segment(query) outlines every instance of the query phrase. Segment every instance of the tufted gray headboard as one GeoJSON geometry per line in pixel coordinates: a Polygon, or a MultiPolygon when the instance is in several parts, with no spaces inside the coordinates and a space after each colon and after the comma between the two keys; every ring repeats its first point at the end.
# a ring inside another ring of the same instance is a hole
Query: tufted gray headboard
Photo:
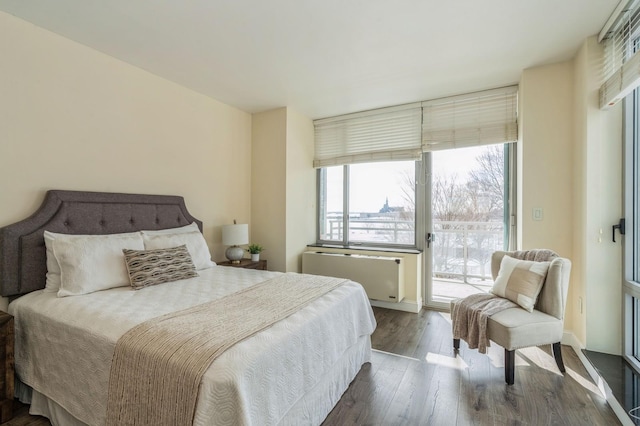
{"type": "Polygon", "coordinates": [[[46,271],[46,253],[43,235],[45,230],[59,233],[74,234],[109,234],[180,227],[195,222],[202,232],[202,222],[191,216],[186,208],[183,197],[177,196],[151,195],[50,190],[46,194],[44,201],[38,210],[25,220],[0,228],[0,296],[16,296],[28,293],[45,287],[46,271]]]}

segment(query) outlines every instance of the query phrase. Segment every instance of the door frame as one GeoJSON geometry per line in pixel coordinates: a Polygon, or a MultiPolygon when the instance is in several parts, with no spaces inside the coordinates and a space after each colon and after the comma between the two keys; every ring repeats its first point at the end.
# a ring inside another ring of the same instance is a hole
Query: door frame
{"type": "MultiPolygon", "coordinates": [[[[431,152],[424,152],[422,160],[422,171],[416,170],[416,182],[421,183],[416,188],[416,206],[420,206],[416,219],[416,243],[423,254],[422,267],[422,284],[423,306],[429,309],[444,311],[450,311],[450,303],[433,300],[432,270],[433,260],[431,249],[427,247],[427,233],[433,231],[433,221],[431,207],[432,160],[431,152]]],[[[504,183],[505,208],[504,221],[505,230],[509,230],[505,239],[506,250],[517,250],[517,208],[518,204],[517,191],[517,163],[518,143],[505,143],[504,166],[505,170],[504,183]]]]}
{"type": "Polygon", "coordinates": [[[633,260],[640,250],[640,231],[636,222],[640,216],[640,200],[636,199],[636,192],[640,187],[640,134],[640,93],[637,88],[631,96],[627,96],[624,101],[623,124],[623,154],[623,212],[626,219],[625,229],[625,235],[621,235],[623,251],[622,262],[622,279],[623,345],[623,358],[640,373],[640,360],[634,356],[634,346],[639,344],[636,339],[640,339],[640,332],[634,322],[634,313],[637,317],[640,314],[633,305],[633,299],[640,300],[640,284],[636,281],[639,277],[633,277],[638,273],[633,269],[640,270],[640,266],[633,260]]]}

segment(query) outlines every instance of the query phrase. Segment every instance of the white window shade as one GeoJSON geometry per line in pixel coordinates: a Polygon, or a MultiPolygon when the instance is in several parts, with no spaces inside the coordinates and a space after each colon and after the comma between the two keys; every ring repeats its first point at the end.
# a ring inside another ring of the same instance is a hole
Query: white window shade
{"type": "Polygon", "coordinates": [[[600,109],[610,109],[635,89],[640,86],[640,52],[637,52],[629,59],[612,75],[603,83],[600,89],[600,109]]]}
{"type": "Polygon", "coordinates": [[[608,109],[615,105],[640,85],[640,56],[638,52],[640,48],[639,44],[640,32],[640,2],[630,1],[626,4],[621,4],[617,10],[618,14],[610,18],[612,25],[602,32],[601,36],[604,40],[604,49],[603,74],[604,82],[600,88],[600,109],[608,109]]]}
{"type": "Polygon", "coordinates": [[[517,100],[518,86],[511,86],[503,88],[490,90],[428,101],[422,102],[423,114],[423,120],[422,139],[424,151],[431,151],[500,143],[516,142],[518,138],[517,111],[517,100]]]}
{"type": "Polygon", "coordinates": [[[315,151],[314,168],[339,165],[369,162],[401,160],[419,160],[421,155],[421,112],[420,103],[412,104],[369,111],[314,121],[315,131],[315,151]]]}

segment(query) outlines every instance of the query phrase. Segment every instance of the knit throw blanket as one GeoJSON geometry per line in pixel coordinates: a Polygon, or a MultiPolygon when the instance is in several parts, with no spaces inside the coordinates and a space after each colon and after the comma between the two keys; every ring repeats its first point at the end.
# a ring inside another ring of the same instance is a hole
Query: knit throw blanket
{"type": "Polygon", "coordinates": [[[506,299],[491,294],[481,293],[469,296],[463,299],[455,300],[451,302],[451,313],[453,333],[453,339],[462,339],[467,342],[470,349],[477,349],[481,353],[486,353],[486,348],[490,346],[490,341],[487,335],[487,323],[490,316],[501,311],[518,306],[514,303],[506,299]]]}
{"type": "Polygon", "coordinates": [[[129,330],[117,341],[110,372],[106,425],[191,425],[193,421],[200,383],[203,375],[212,362],[228,348],[296,312],[316,299],[344,283],[345,279],[287,273],[217,300],[149,320],[129,330]]]}

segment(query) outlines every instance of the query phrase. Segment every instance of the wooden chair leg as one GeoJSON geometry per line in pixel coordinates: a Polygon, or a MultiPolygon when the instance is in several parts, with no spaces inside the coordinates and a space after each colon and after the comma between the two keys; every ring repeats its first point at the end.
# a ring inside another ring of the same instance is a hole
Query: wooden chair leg
{"type": "Polygon", "coordinates": [[[509,350],[505,349],[505,380],[508,385],[514,385],[515,369],[515,350],[509,350]]]}
{"type": "Polygon", "coordinates": [[[460,339],[453,339],[453,344],[454,350],[459,350],[460,344],[460,339]]]}
{"type": "Polygon", "coordinates": [[[563,361],[561,349],[561,344],[562,343],[558,342],[552,345],[552,349],[555,360],[557,365],[559,369],[562,373],[565,373],[565,367],[563,361]]]}

